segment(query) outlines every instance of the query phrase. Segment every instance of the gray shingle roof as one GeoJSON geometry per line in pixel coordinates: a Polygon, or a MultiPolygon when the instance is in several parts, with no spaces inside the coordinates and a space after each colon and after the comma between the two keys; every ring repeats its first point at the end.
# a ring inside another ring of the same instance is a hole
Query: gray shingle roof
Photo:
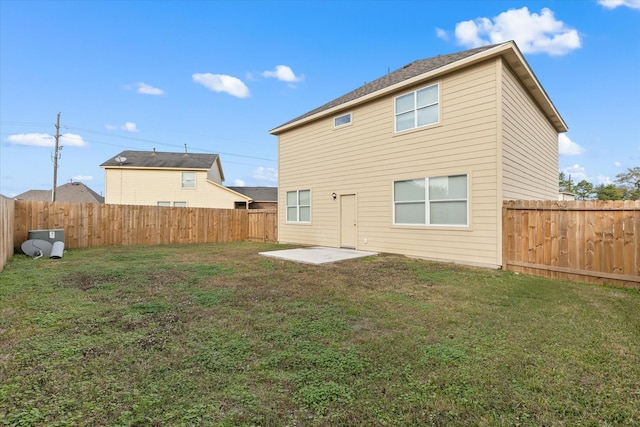
{"type": "Polygon", "coordinates": [[[234,191],[244,195],[250,198],[256,202],[277,202],[277,195],[278,187],[237,187],[226,187],[234,191]]]}
{"type": "MultiPolygon", "coordinates": [[[[73,182],[56,187],[56,202],[87,203],[104,203],[104,197],[100,195],[81,182],[73,182]]],[[[51,201],[52,195],[50,190],[30,190],[16,196],[14,199],[23,200],[51,201]]]]}
{"type": "Polygon", "coordinates": [[[218,157],[217,154],[184,153],[145,151],[134,151],[128,150],[120,153],[100,165],[102,167],[120,167],[163,168],[194,169],[210,169],[218,157]],[[118,157],[123,157],[127,159],[121,163],[115,160],[118,157]]]}
{"type": "Polygon", "coordinates": [[[294,122],[357,99],[402,82],[474,55],[490,49],[500,44],[494,44],[480,47],[464,51],[415,61],[403,67],[358,88],[323,105],[291,120],[277,127],[282,127],[294,122]]]}

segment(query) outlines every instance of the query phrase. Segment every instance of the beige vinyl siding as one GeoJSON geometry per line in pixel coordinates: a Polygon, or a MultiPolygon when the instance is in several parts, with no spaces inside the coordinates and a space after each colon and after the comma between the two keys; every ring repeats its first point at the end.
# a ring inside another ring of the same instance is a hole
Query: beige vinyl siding
{"type": "Polygon", "coordinates": [[[213,166],[211,168],[208,172],[207,176],[209,180],[216,183],[221,185],[223,180],[221,174],[219,166],[219,159],[217,159],[213,166]]]}
{"type": "Polygon", "coordinates": [[[240,201],[244,199],[226,189],[218,187],[207,180],[207,170],[191,170],[195,173],[196,183],[195,188],[182,188],[182,170],[148,169],[106,168],[105,173],[105,203],[114,204],[157,205],[158,201],[169,202],[186,202],[188,207],[226,208],[233,209],[235,201],[240,201]]]}
{"type": "Polygon", "coordinates": [[[510,68],[505,64],[503,68],[503,101],[502,105],[503,117],[503,199],[557,200],[558,195],[558,134],[514,75],[510,68]]]}
{"type": "Polygon", "coordinates": [[[285,206],[286,191],[311,189],[311,224],[287,224],[284,209],[279,211],[279,240],[285,242],[332,246],[340,244],[340,198],[333,200],[330,194],[357,194],[357,249],[396,253],[473,264],[496,266],[499,260],[496,236],[500,212],[495,212],[498,203],[497,160],[497,106],[496,60],[490,61],[448,76],[423,83],[348,110],[352,113],[353,125],[334,129],[333,120],[340,112],[279,134],[279,204],[285,206]],[[469,182],[470,227],[397,226],[393,225],[393,182],[398,180],[458,174],[467,174],[469,182]],[[394,97],[440,82],[440,124],[398,133],[394,133],[394,97]]]}

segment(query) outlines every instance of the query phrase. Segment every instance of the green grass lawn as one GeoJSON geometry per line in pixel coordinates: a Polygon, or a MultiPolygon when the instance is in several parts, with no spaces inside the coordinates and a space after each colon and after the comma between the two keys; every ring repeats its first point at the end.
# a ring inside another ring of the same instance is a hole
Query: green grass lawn
{"type": "Polygon", "coordinates": [[[262,257],[257,252],[288,247],[253,243],[75,249],[56,260],[15,255],[0,274],[0,426],[116,425],[121,426],[377,426],[418,425],[624,426],[640,424],[640,291],[573,283],[386,255],[316,266],[262,257]]]}

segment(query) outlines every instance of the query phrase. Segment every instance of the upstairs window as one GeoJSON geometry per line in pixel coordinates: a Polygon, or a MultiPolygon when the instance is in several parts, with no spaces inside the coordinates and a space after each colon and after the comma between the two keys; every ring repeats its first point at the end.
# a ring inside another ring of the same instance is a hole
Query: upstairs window
{"type": "Polygon", "coordinates": [[[311,202],[310,195],[310,190],[298,190],[296,191],[290,191],[286,193],[286,210],[287,222],[310,223],[310,206],[311,202]]]}
{"type": "Polygon", "coordinates": [[[334,126],[335,128],[347,125],[351,123],[352,117],[351,113],[348,113],[334,118],[334,126]]]}
{"type": "Polygon", "coordinates": [[[195,188],[195,172],[182,172],[182,188],[195,188]]]}
{"type": "Polygon", "coordinates": [[[440,113],[439,104],[439,84],[435,84],[395,98],[395,124],[396,132],[400,132],[406,130],[435,124],[439,123],[439,117],[440,113]]]}

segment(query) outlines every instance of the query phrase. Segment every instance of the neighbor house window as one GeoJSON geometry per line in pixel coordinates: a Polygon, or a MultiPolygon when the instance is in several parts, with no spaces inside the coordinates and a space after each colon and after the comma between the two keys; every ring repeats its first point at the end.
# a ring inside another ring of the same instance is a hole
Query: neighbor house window
{"type": "Polygon", "coordinates": [[[438,123],[440,114],[439,107],[439,84],[435,84],[395,98],[395,126],[397,132],[438,123]]]}
{"type": "Polygon", "coordinates": [[[195,172],[182,172],[182,188],[195,188],[195,172]]]}
{"type": "Polygon", "coordinates": [[[286,193],[286,208],[287,210],[286,217],[287,222],[303,222],[307,223],[310,222],[310,207],[311,203],[310,196],[310,190],[299,190],[295,191],[290,191],[286,193]]]}
{"type": "Polygon", "coordinates": [[[338,127],[346,125],[351,123],[351,113],[349,113],[336,117],[334,120],[334,127],[338,127]]]}
{"type": "Polygon", "coordinates": [[[454,175],[398,181],[394,182],[394,224],[401,225],[423,225],[468,226],[468,175],[454,175]]]}
{"type": "Polygon", "coordinates": [[[167,201],[159,201],[158,203],[157,201],[157,206],[167,207],[171,207],[172,205],[175,207],[187,207],[187,202],[172,202],[174,203],[167,201]]]}

